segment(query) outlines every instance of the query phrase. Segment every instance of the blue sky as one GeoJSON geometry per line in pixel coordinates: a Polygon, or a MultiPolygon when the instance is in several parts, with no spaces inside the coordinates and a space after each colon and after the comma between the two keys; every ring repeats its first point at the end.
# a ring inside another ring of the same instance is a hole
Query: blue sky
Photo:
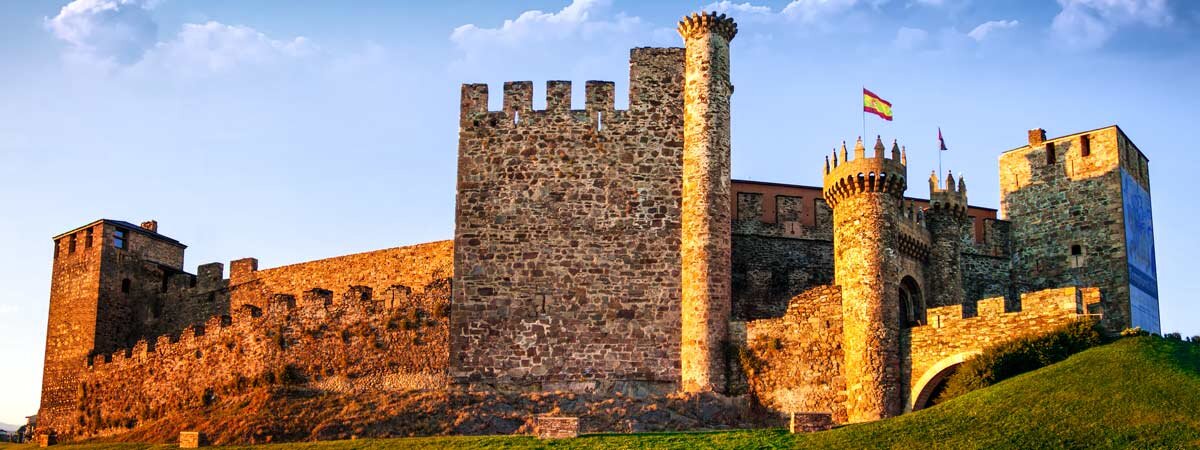
{"type": "MultiPolygon", "coordinates": [[[[452,237],[459,84],[466,82],[492,82],[493,105],[498,105],[501,81],[535,80],[535,106],[542,105],[545,79],[574,80],[576,106],[582,105],[582,83],[590,78],[616,81],[619,106],[626,103],[629,47],[681,45],[672,27],[681,15],[703,8],[722,10],[738,18],[740,33],[733,43],[733,173],[736,178],[817,185],[825,154],[838,143],[861,135],[860,87],[865,85],[895,104],[893,124],[869,118],[869,132],[908,145],[911,172],[917,177],[936,166],[936,127],[942,127],[950,148],[944,165],[966,175],[973,204],[998,207],[997,155],[1024,143],[1026,129],[1044,127],[1052,137],[1118,123],[1151,160],[1163,329],[1200,335],[1200,309],[1186,280],[1200,241],[1191,228],[1200,217],[1193,202],[1197,112],[1196,70],[1200,68],[1200,2],[1157,0],[1061,0],[996,2],[977,0],[813,0],[737,3],[598,1],[363,3],[154,0],[5,1],[0,7],[0,230],[0,313],[7,319],[0,329],[0,422],[17,423],[37,409],[47,312],[52,236],[98,218],[160,221],[160,231],[189,245],[186,266],[253,256],[265,267],[452,237]]],[[[908,194],[927,196],[916,183],[908,194]]]]}

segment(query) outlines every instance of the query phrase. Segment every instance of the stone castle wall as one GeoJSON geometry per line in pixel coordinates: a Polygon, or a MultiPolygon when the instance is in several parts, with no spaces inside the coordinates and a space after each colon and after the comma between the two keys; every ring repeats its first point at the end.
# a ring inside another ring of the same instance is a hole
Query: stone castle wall
{"type": "Polygon", "coordinates": [[[842,322],[841,289],[835,286],[822,286],[813,288],[791,299],[785,314],[778,318],[744,322],[744,341],[740,342],[739,365],[746,377],[749,389],[766,407],[780,410],[784,409],[778,396],[790,390],[801,393],[803,398],[799,411],[831,413],[837,422],[845,422],[847,418],[845,406],[846,394],[846,380],[843,375],[842,322]]]}
{"type": "Polygon", "coordinates": [[[1097,317],[1100,313],[1100,293],[1098,289],[1071,287],[1045,290],[1020,295],[1020,310],[1006,309],[1006,300],[1002,297],[979,300],[977,315],[965,315],[962,304],[928,309],[928,324],[902,330],[901,341],[902,357],[901,366],[906,387],[906,405],[910,410],[915,403],[919,407],[928,400],[934,386],[957,364],[988,347],[1023,336],[1046,333],[1075,320],[1087,317],[1097,317]]]}
{"type": "Polygon", "coordinates": [[[463,382],[554,387],[576,382],[595,388],[597,380],[677,384],[680,373],[680,209],[683,141],[682,114],[683,49],[638,49],[631,50],[629,110],[614,110],[612,82],[588,82],[584,110],[571,110],[569,81],[547,83],[547,111],[532,111],[532,84],[527,82],[505,83],[503,110],[488,112],[487,85],[463,85],[455,240],[455,302],[452,323],[452,376],[463,382]]]}
{"type": "Polygon", "coordinates": [[[236,396],[250,386],[307,383],[319,389],[347,392],[368,390],[385,391],[445,388],[449,353],[448,346],[449,280],[442,278],[398,299],[374,297],[368,287],[355,286],[342,293],[313,288],[299,298],[281,293],[257,304],[265,304],[267,309],[243,308],[232,316],[219,316],[177,334],[139,342],[129,350],[97,356],[82,376],[80,406],[74,413],[73,430],[63,429],[69,434],[90,434],[113,428],[127,427],[183,409],[203,408],[217,401],[219,396],[236,396]]]}
{"type": "Polygon", "coordinates": [[[341,256],[262,270],[257,269],[258,262],[252,257],[231,262],[230,284],[231,310],[236,310],[247,304],[262,308],[271,294],[289,294],[299,298],[303,292],[316,287],[335,290],[343,290],[352,285],[370,287],[375,297],[381,299],[398,298],[408,291],[416,291],[436,280],[453,278],[452,262],[454,243],[447,240],[341,256]]]}

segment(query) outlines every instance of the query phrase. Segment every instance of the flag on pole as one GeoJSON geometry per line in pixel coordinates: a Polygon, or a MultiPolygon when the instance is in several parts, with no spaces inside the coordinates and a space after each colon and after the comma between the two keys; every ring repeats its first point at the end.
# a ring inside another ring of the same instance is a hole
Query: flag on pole
{"type": "Polygon", "coordinates": [[[863,87],[864,112],[872,113],[887,121],[892,121],[893,117],[891,107],[891,103],[884,100],[877,95],[863,87]]]}
{"type": "Polygon", "coordinates": [[[940,127],[938,127],[938,134],[939,146],[941,151],[945,151],[948,150],[944,141],[940,127]]]}

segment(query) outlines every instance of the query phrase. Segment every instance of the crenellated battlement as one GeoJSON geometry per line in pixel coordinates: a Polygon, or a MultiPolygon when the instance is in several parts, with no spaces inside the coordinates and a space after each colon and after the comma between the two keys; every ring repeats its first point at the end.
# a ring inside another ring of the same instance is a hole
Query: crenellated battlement
{"type": "Polygon", "coordinates": [[[686,39],[699,37],[706,33],[714,33],[721,36],[727,41],[731,41],[736,35],[738,30],[737,25],[732,18],[728,17],[724,14],[719,14],[715,12],[694,12],[692,15],[684,17],[678,24],[677,30],[682,37],[686,39]]]}
{"type": "Polygon", "coordinates": [[[1100,291],[1096,288],[1086,288],[1068,287],[1021,294],[1019,309],[1008,310],[1004,297],[996,297],[979,300],[976,304],[976,314],[972,315],[967,313],[961,304],[927,308],[927,324],[914,328],[914,335],[918,328],[954,328],[975,326],[982,322],[994,320],[1019,321],[1025,324],[1037,319],[1059,317],[1074,318],[1100,314],[1100,291]]]}
{"type": "Polygon", "coordinates": [[[630,51],[630,76],[629,109],[615,108],[615,84],[611,81],[590,80],[586,82],[583,109],[573,109],[572,100],[573,87],[571,81],[557,80],[546,81],[544,91],[547,108],[539,110],[533,108],[534,86],[532,81],[510,81],[503,84],[502,104],[498,110],[489,104],[489,86],[485,84],[463,84],[461,88],[460,129],[464,131],[479,131],[546,126],[549,131],[563,125],[584,125],[599,133],[610,127],[629,123],[632,117],[647,120],[662,120],[682,114],[682,104],[674,105],[680,98],[679,81],[663,74],[682,73],[684,48],[635,48],[630,51]],[[665,112],[663,108],[679,109],[665,112]]]}
{"type": "Polygon", "coordinates": [[[890,158],[884,156],[885,148],[880,138],[877,137],[873,156],[868,158],[861,138],[857,140],[854,151],[854,158],[850,160],[844,141],[840,150],[840,156],[835,149],[832,160],[826,159],[823,187],[824,196],[831,207],[835,207],[843,198],[865,192],[874,192],[889,193],[900,199],[907,187],[906,153],[894,142],[890,158]]]}
{"type": "Polygon", "coordinates": [[[628,111],[615,109],[615,84],[610,81],[587,81],[585,87],[585,108],[581,110],[572,109],[572,82],[555,80],[546,82],[545,96],[547,108],[543,110],[533,110],[533,83],[529,81],[512,81],[503,83],[503,102],[500,110],[491,110],[488,99],[490,90],[487,84],[464,84],[462,88],[461,123],[464,128],[498,128],[568,121],[584,124],[592,123],[597,130],[602,129],[605,122],[611,124],[621,122],[628,111]]]}
{"type": "Polygon", "coordinates": [[[960,176],[956,182],[951,170],[945,178],[944,186],[936,173],[932,171],[929,179],[930,193],[930,208],[936,211],[945,210],[962,217],[966,216],[968,207],[967,190],[964,178],[960,176]]]}
{"type": "MultiPolygon", "coordinates": [[[[309,326],[318,327],[337,317],[367,317],[401,309],[412,310],[433,308],[429,305],[421,305],[417,302],[373,297],[371,288],[366,286],[350,286],[339,296],[329,290],[318,288],[307,290],[299,304],[292,294],[268,294],[265,310],[249,304],[229,315],[212,316],[202,323],[189,326],[178,333],[170,333],[150,338],[139,339],[132,347],[108,353],[98,354],[90,356],[90,367],[96,370],[107,365],[120,364],[127,361],[144,362],[155,356],[172,356],[199,351],[228,342],[229,332],[249,336],[262,331],[264,324],[276,324],[290,321],[302,327],[309,326]]],[[[446,289],[449,285],[440,285],[431,289],[446,289]]],[[[412,290],[408,288],[406,297],[413,297],[412,290]]]]}

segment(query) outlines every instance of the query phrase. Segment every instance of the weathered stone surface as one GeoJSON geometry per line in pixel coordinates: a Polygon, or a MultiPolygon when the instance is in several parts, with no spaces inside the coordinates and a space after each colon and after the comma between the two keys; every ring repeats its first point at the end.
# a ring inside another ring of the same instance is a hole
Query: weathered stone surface
{"type": "Polygon", "coordinates": [[[681,253],[682,318],[681,375],[682,389],[691,392],[726,390],[726,360],[727,330],[731,305],[731,259],[730,98],[734,90],[730,80],[729,42],[737,32],[732,19],[711,14],[689,16],[680,22],[679,31],[684,38],[686,49],[685,66],[682,188],[681,253]]]}
{"type": "Polygon", "coordinates": [[[560,439],[577,437],[579,433],[579,417],[572,417],[539,416],[536,418],[535,435],[540,439],[560,439]]]}
{"type": "Polygon", "coordinates": [[[193,431],[186,431],[184,432],[180,432],[179,439],[179,448],[200,448],[203,444],[201,433],[193,431]]]}

